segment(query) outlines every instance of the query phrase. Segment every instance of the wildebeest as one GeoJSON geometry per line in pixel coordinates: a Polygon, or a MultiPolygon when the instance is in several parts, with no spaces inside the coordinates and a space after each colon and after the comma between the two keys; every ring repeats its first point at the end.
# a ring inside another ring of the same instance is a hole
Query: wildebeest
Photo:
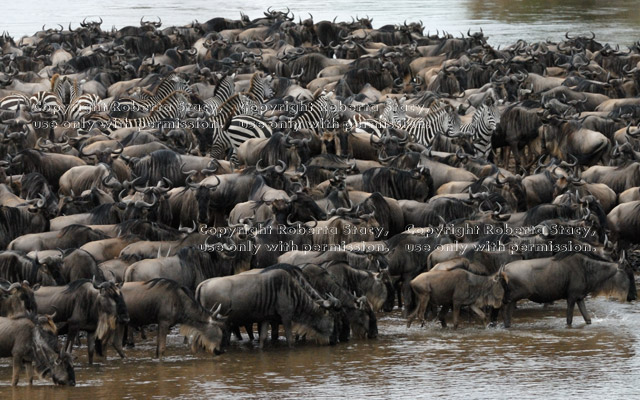
{"type": "Polygon", "coordinates": [[[550,258],[516,261],[505,265],[504,269],[501,273],[506,285],[505,301],[506,305],[504,316],[505,327],[509,327],[511,323],[511,316],[517,300],[526,299],[539,303],[548,303],[562,299],[567,299],[567,326],[572,324],[574,307],[576,303],[587,324],[592,322],[587,312],[584,300],[587,295],[606,290],[627,301],[636,300],[637,292],[633,273],[623,254],[618,262],[612,262],[593,253],[580,252],[576,253],[564,252],[550,258]],[[611,287],[611,281],[618,283],[611,287]]]}
{"type": "Polygon", "coordinates": [[[47,286],[59,284],[64,284],[64,280],[60,273],[59,266],[54,260],[47,258],[39,260],[37,256],[33,260],[15,251],[5,251],[0,253],[0,278],[5,279],[11,282],[20,282],[24,280],[34,284],[38,283],[47,286]]]}
{"type": "Polygon", "coordinates": [[[7,281],[0,280],[0,316],[5,317],[11,317],[19,315],[23,315],[29,312],[33,313],[37,313],[37,306],[35,301],[33,289],[32,289],[27,281],[23,281],[22,283],[17,282],[12,284],[7,281]]]}
{"type": "Polygon", "coordinates": [[[328,310],[313,301],[301,286],[285,270],[273,270],[267,272],[251,275],[237,275],[206,280],[199,285],[196,291],[196,298],[200,304],[209,309],[216,304],[221,304],[223,313],[228,316],[227,323],[242,326],[256,322],[262,325],[260,332],[260,347],[264,346],[268,329],[268,323],[274,322],[283,324],[288,345],[293,347],[293,333],[313,335],[319,342],[328,342],[334,327],[334,321],[328,310]]]}
{"type": "Polygon", "coordinates": [[[78,333],[82,330],[87,332],[89,364],[93,363],[93,358],[96,339],[104,343],[110,338],[116,327],[116,322],[120,321],[126,323],[129,319],[126,307],[119,286],[111,282],[105,282],[98,284],[87,279],[80,279],[65,286],[51,287],[42,287],[35,291],[35,297],[39,312],[55,315],[54,320],[59,327],[59,333],[67,332],[66,350],[70,353],[78,333]]]}
{"type": "MultiPolygon", "coordinates": [[[[156,357],[161,358],[164,354],[166,347],[166,338],[170,328],[176,324],[180,324],[181,334],[192,337],[192,351],[202,347],[210,353],[221,354],[220,345],[222,338],[222,322],[218,321],[219,309],[207,311],[195,300],[191,291],[187,288],[170,279],[158,278],[144,282],[127,282],[122,286],[121,291],[130,318],[129,327],[142,327],[152,324],[158,324],[156,357]]],[[[114,344],[118,347],[121,343],[124,326],[118,326],[119,334],[114,336],[114,344]]]]}
{"type": "Polygon", "coordinates": [[[48,323],[47,317],[37,317],[34,313],[14,318],[0,317],[0,357],[12,357],[13,363],[12,385],[16,386],[18,382],[20,369],[25,365],[29,382],[32,385],[34,368],[31,363],[35,362],[35,371],[42,378],[51,378],[55,384],[75,386],[75,375],[70,355],[58,350],[57,337],[43,326],[48,323]]]}
{"type": "Polygon", "coordinates": [[[249,265],[242,266],[236,265],[233,255],[223,251],[207,252],[195,247],[187,247],[179,250],[176,256],[142,260],[129,266],[125,274],[125,282],[145,281],[157,278],[166,278],[171,279],[193,291],[202,281],[211,278],[230,275],[247,270],[249,265]]]}
{"type": "Polygon", "coordinates": [[[488,276],[477,275],[461,268],[449,270],[439,270],[435,269],[421,274],[410,282],[411,289],[417,298],[417,305],[414,311],[408,316],[407,327],[410,327],[411,323],[416,317],[424,321],[427,306],[431,303],[442,307],[438,315],[442,326],[446,326],[445,317],[449,309],[453,307],[453,325],[455,330],[458,326],[459,314],[461,306],[468,306],[486,323],[486,315],[481,309],[486,306],[501,308],[505,292],[499,274],[488,276]]]}

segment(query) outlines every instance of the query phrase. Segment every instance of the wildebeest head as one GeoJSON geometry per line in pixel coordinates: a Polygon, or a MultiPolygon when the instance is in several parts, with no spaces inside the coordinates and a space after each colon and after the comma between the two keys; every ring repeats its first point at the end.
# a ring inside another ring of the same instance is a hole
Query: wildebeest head
{"type": "Polygon", "coordinates": [[[326,219],[326,214],[310,195],[300,191],[290,196],[289,207],[289,215],[291,220],[305,222],[310,221],[313,219],[322,220],[326,219]]]}
{"type": "Polygon", "coordinates": [[[198,329],[192,327],[187,324],[181,324],[180,333],[188,337],[191,336],[192,351],[194,352],[199,348],[203,348],[209,353],[217,355],[222,354],[221,348],[221,344],[223,337],[223,322],[226,317],[220,316],[221,304],[217,307],[213,306],[209,313],[211,316],[206,324],[200,324],[198,329]]]}
{"type": "Polygon", "coordinates": [[[321,138],[322,144],[322,153],[333,154],[346,157],[352,155],[352,150],[349,138],[350,133],[341,128],[329,130],[324,131],[321,138]]]}
{"type": "Polygon", "coordinates": [[[38,282],[45,286],[63,285],[66,283],[61,273],[62,259],[57,257],[47,257],[43,260],[39,260],[36,252],[36,256],[34,262],[38,269],[37,276],[37,282],[38,282]]]}
{"type": "Polygon", "coordinates": [[[96,331],[96,338],[105,341],[116,327],[116,321],[125,324],[129,322],[129,315],[121,292],[119,286],[112,282],[108,281],[97,284],[94,279],[92,283],[94,288],[100,291],[97,299],[98,315],[98,325],[96,331]]]}
{"type": "Polygon", "coordinates": [[[477,305],[481,307],[488,306],[496,308],[501,308],[505,293],[501,272],[501,270],[488,279],[483,295],[478,300],[477,305]]]}
{"type": "Polygon", "coordinates": [[[350,324],[354,337],[361,338],[376,338],[378,333],[376,316],[367,299],[366,296],[362,296],[358,298],[354,297],[355,309],[348,311],[350,324]]]}
{"type": "Polygon", "coordinates": [[[62,351],[56,353],[57,343],[57,337],[52,333],[48,331],[37,321],[34,327],[32,339],[33,351],[36,372],[43,378],[51,377],[54,383],[58,385],[64,385],[75,386],[75,374],[72,363],[72,358],[69,354],[62,351]]]}
{"type": "Polygon", "coordinates": [[[0,287],[0,315],[5,316],[10,316],[27,313],[27,312],[36,313],[37,309],[34,294],[32,289],[27,281],[23,281],[23,283],[13,283],[6,288],[0,287]]]}
{"type": "Polygon", "coordinates": [[[637,287],[636,287],[634,274],[630,263],[626,257],[626,252],[623,250],[618,261],[618,268],[614,276],[607,281],[603,289],[613,295],[621,300],[626,298],[627,301],[632,301],[637,299],[637,287]]]}

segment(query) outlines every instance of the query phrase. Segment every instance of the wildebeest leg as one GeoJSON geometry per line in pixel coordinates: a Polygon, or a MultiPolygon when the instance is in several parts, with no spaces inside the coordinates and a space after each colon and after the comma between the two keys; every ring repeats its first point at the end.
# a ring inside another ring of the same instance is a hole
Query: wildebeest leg
{"type": "Polygon", "coordinates": [[[132,327],[128,327],[126,328],[127,332],[127,336],[128,340],[127,346],[132,347],[134,347],[135,342],[134,339],[134,330],[132,327]]]}
{"type": "Polygon", "coordinates": [[[70,355],[72,352],[73,346],[78,332],[74,329],[69,328],[67,335],[66,350],[70,355]]]}
{"type": "Polygon", "coordinates": [[[89,333],[88,331],[87,335],[88,359],[89,364],[93,364],[93,359],[95,347],[95,332],[94,332],[89,333]]]}
{"type": "Polygon", "coordinates": [[[147,338],[144,328],[145,327],[140,327],[141,337],[142,340],[146,340],[147,338]]]}
{"type": "Polygon", "coordinates": [[[395,287],[396,294],[398,301],[398,308],[401,309],[402,309],[403,305],[402,298],[402,282],[401,280],[397,280],[394,284],[394,289],[395,287]]]}
{"type": "Polygon", "coordinates": [[[237,325],[233,327],[233,333],[234,335],[238,341],[242,341],[242,337],[240,331],[240,327],[237,325]]]}
{"type": "Polygon", "coordinates": [[[26,362],[25,365],[26,373],[29,384],[30,385],[34,384],[33,383],[34,373],[33,364],[30,360],[29,362],[26,362]]]}
{"type": "Polygon", "coordinates": [[[285,335],[289,348],[293,348],[293,341],[292,326],[292,322],[289,320],[282,320],[283,324],[285,333],[285,335]]]}
{"type": "Polygon", "coordinates": [[[268,330],[269,322],[267,321],[262,321],[259,326],[259,348],[263,348],[264,347],[264,343],[266,339],[268,334],[268,330]]]}
{"type": "Polygon", "coordinates": [[[245,324],[245,329],[248,336],[248,340],[252,342],[254,339],[253,328],[253,324],[247,324],[246,326],[245,324]]]}
{"type": "Polygon", "coordinates": [[[402,297],[405,307],[403,310],[403,314],[406,316],[408,310],[406,309],[411,305],[412,301],[411,302],[412,292],[411,287],[409,284],[410,280],[411,282],[412,277],[408,276],[410,277],[407,277],[403,278],[402,287],[402,297]]]}
{"type": "Polygon", "coordinates": [[[580,311],[584,319],[586,324],[591,324],[591,319],[586,308],[585,304],[584,299],[580,299],[576,301],[578,302],[577,303],[580,311]]]}
{"type": "Polygon", "coordinates": [[[567,326],[571,326],[572,324],[573,314],[575,306],[575,300],[573,299],[567,299],[567,326]]]}
{"type": "Polygon", "coordinates": [[[500,310],[502,309],[498,308],[491,307],[490,320],[490,326],[495,327],[497,324],[497,322],[500,310]]]}
{"type": "Polygon", "coordinates": [[[503,315],[505,328],[509,328],[511,324],[511,320],[514,308],[515,308],[515,302],[509,302],[504,308],[503,315]]]}
{"type": "Polygon", "coordinates": [[[169,332],[169,326],[165,323],[159,323],[158,326],[157,339],[157,343],[156,358],[161,359],[164,354],[166,347],[166,339],[169,332]]]}
{"type": "Polygon", "coordinates": [[[475,305],[471,305],[470,307],[472,311],[474,311],[481,319],[484,325],[486,325],[487,321],[486,319],[486,315],[480,308],[475,305]]]}
{"type": "Polygon", "coordinates": [[[414,312],[408,316],[407,323],[407,329],[411,326],[412,321],[416,318],[419,318],[422,323],[422,326],[424,326],[425,319],[425,315],[430,298],[429,292],[425,294],[418,295],[418,303],[415,308],[414,312]]]}
{"type": "Polygon", "coordinates": [[[444,329],[447,326],[446,321],[446,316],[448,312],[451,307],[447,305],[443,306],[442,306],[439,313],[438,314],[438,318],[441,323],[441,325],[444,329]]]}
{"type": "Polygon", "coordinates": [[[276,342],[278,341],[279,335],[279,324],[276,322],[271,322],[271,341],[275,343],[276,342]]]}
{"type": "Polygon", "coordinates": [[[21,355],[17,355],[13,357],[13,367],[12,382],[12,386],[17,386],[19,379],[19,375],[22,364],[22,357],[21,355]]]}
{"type": "Polygon", "coordinates": [[[118,324],[115,331],[112,341],[113,346],[121,358],[125,358],[125,355],[123,351],[123,341],[125,330],[125,326],[121,324],[118,324]]]}
{"type": "Polygon", "coordinates": [[[461,306],[458,304],[454,304],[453,307],[453,329],[457,329],[459,322],[459,318],[460,310],[461,306]]]}

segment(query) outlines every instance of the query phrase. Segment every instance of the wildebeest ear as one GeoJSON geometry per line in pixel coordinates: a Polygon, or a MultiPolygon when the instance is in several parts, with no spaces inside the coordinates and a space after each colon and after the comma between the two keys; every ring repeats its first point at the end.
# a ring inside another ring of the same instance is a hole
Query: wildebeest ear
{"type": "Polygon", "coordinates": [[[37,291],[41,286],[40,284],[35,284],[32,288],[33,291],[37,291]]]}

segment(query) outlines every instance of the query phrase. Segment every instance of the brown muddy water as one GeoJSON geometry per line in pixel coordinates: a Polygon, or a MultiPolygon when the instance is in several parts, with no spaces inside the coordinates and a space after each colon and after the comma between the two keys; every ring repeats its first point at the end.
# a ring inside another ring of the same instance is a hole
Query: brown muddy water
{"type": "Polygon", "coordinates": [[[248,343],[234,342],[227,353],[217,357],[202,354],[192,355],[175,329],[170,336],[165,359],[161,362],[152,358],[155,351],[155,334],[151,334],[133,349],[128,349],[126,359],[120,360],[110,348],[107,360],[99,360],[95,366],[87,366],[86,346],[76,350],[76,388],[56,387],[40,379],[30,388],[23,381],[18,388],[10,388],[11,367],[9,358],[0,360],[0,399],[104,399],[179,398],[183,399],[268,397],[273,398],[434,398],[466,399],[489,398],[547,399],[563,398],[627,399],[640,397],[640,309],[637,304],[624,304],[602,299],[588,299],[587,306],[593,317],[592,325],[585,325],[577,309],[573,329],[565,326],[565,302],[559,302],[547,308],[533,303],[524,303],[515,311],[513,329],[485,329],[476,321],[465,317],[457,331],[441,328],[434,321],[421,328],[418,324],[407,329],[399,311],[380,315],[379,338],[374,340],[357,340],[344,344],[322,347],[311,344],[299,344],[293,349],[288,348],[283,340],[262,350],[248,343]]]}

